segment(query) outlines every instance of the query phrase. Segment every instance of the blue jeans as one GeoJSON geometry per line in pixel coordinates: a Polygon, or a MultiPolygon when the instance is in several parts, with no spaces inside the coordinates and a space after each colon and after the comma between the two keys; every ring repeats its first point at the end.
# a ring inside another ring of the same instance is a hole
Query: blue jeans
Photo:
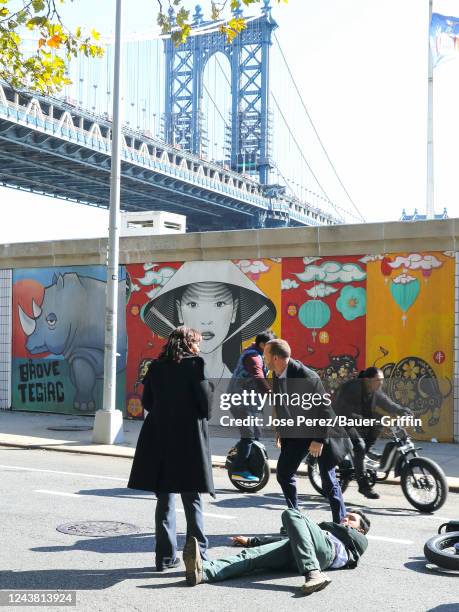
{"type": "MultiPolygon", "coordinates": [[[[277,465],[277,479],[282,489],[289,508],[298,509],[298,500],[295,474],[308,451],[311,442],[309,439],[291,438],[283,438],[281,441],[281,451],[277,465]]],[[[318,464],[322,481],[322,486],[325,495],[329,501],[332,513],[333,521],[339,523],[346,514],[347,511],[344,502],[340,485],[336,477],[335,466],[325,455],[318,458],[318,464]]]]}
{"type": "MultiPolygon", "coordinates": [[[[175,502],[175,493],[158,493],[155,516],[156,554],[156,562],[157,566],[165,565],[175,560],[177,555],[176,517],[175,502]]],[[[204,528],[202,512],[202,502],[200,493],[193,492],[189,493],[180,493],[185,514],[187,526],[186,538],[195,537],[199,543],[202,558],[207,559],[207,553],[208,541],[204,533],[204,528]]]]}

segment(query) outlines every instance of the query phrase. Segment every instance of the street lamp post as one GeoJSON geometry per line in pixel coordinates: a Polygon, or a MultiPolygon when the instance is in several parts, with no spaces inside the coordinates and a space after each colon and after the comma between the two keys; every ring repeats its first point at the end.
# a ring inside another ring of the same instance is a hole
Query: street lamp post
{"type": "Polygon", "coordinates": [[[104,379],[103,396],[103,408],[96,413],[92,439],[93,443],[102,444],[122,443],[123,439],[123,423],[122,412],[116,409],[116,369],[117,347],[118,299],[119,287],[119,244],[120,198],[121,150],[121,77],[122,61],[121,57],[122,37],[122,6],[123,0],[116,0],[116,14],[115,37],[112,138],[110,188],[109,233],[107,255],[107,274],[105,320],[104,379]]]}

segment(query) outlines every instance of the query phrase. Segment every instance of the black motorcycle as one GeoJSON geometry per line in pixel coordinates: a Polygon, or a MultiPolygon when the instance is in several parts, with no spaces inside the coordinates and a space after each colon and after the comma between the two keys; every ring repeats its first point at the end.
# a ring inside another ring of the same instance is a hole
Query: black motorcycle
{"type": "MultiPolygon", "coordinates": [[[[400,477],[402,490],[409,503],[421,512],[433,512],[442,507],[446,500],[448,492],[448,486],[445,474],[439,465],[430,459],[418,456],[417,451],[422,449],[415,446],[405,429],[391,426],[392,439],[387,442],[381,455],[370,451],[367,455],[365,461],[366,475],[371,488],[378,482],[386,480],[393,469],[394,477],[400,477]]],[[[350,482],[356,479],[352,455],[347,455],[345,459],[337,466],[336,471],[343,493],[347,488],[350,482]]],[[[323,495],[320,475],[317,463],[308,462],[308,474],[312,485],[317,492],[323,495]]]]}
{"type": "Polygon", "coordinates": [[[270,476],[270,470],[268,461],[268,457],[265,446],[260,441],[253,441],[250,455],[248,459],[248,467],[251,473],[258,477],[260,481],[254,482],[246,482],[238,480],[234,480],[232,474],[233,474],[232,465],[237,453],[237,446],[231,448],[226,459],[225,467],[226,467],[230,481],[238,490],[249,493],[254,493],[259,491],[265,487],[269,480],[270,476]]]}

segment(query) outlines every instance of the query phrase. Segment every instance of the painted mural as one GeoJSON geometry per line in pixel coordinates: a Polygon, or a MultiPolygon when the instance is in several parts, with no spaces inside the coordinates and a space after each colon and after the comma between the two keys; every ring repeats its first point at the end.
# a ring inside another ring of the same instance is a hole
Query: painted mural
{"type": "Polygon", "coordinates": [[[294,357],[317,371],[322,378],[328,390],[334,392],[340,384],[363,368],[365,363],[366,270],[365,262],[358,257],[345,257],[323,258],[316,257],[287,258],[282,261],[282,311],[283,315],[282,334],[290,343],[294,357]]]}
{"type": "MultiPolygon", "coordinates": [[[[13,328],[12,409],[81,414],[92,414],[102,405],[102,394],[106,273],[104,266],[69,267],[13,270],[13,328]]],[[[117,364],[118,375],[117,402],[120,408],[124,408],[124,374],[127,355],[127,339],[125,325],[126,286],[124,271],[121,270],[119,288],[118,353],[117,364]]]]}
{"type": "Polygon", "coordinates": [[[127,272],[129,277],[130,297],[127,308],[127,329],[129,340],[129,358],[127,370],[127,414],[133,417],[142,416],[139,385],[149,360],[157,355],[170,331],[181,324],[195,328],[202,333],[201,354],[205,362],[206,375],[218,382],[230,378],[242,348],[248,344],[257,333],[271,326],[280,336],[280,295],[281,263],[277,260],[254,260],[193,262],[166,264],[127,265],[127,272]]]}
{"type": "MultiPolygon", "coordinates": [[[[420,439],[452,440],[453,433],[454,254],[435,252],[275,259],[129,264],[120,273],[118,339],[118,401],[129,418],[143,418],[141,399],[143,377],[152,358],[156,357],[170,331],[182,323],[197,329],[203,334],[201,349],[207,376],[217,381],[230,378],[241,349],[250,344],[257,333],[269,327],[291,344],[293,356],[317,371],[330,391],[368,365],[377,365],[384,370],[387,391],[396,402],[411,407],[423,423],[414,433],[420,439]]],[[[13,408],[74,414],[92,414],[102,403],[105,285],[104,266],[81,266],[13,271],[13,408]]]]}
{"type": "Polygon", "coordinates": [[[455,272],[454,253],[430,253],[400,253],[368,258],[367,268],[368,274],[367,286],[368,294],[366,337],[367,362],[383,369],[385,375],[387,391],[395,401],[411,408],[422,421],[422,425],[415,433],[418,439],[453,440],[453,396],[452,392],[454,347],[454,276],[455,272]]]}

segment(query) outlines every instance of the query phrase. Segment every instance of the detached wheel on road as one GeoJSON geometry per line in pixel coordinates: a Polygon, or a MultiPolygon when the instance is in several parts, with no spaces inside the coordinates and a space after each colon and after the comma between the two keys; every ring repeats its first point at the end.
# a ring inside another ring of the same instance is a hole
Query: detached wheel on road
{"type": "Polygon", "coordinates": [[[266,462],[263,467],[263,472],[261,477],[259,481],[254,483],[241,481],[232,479],[231,471],[228,471],[228,475],[231,482],[234,487],[241,491],[248,493],[255,493],[259,491],[265,487],[269,480],[270,476],[270,471],[269,464],[266,462]]]}
{"type": "Polygon", "coordinates": [[[459,571],[459,532],[450,532],[432,537],[425,543],[424,550],[425,557],[432,563],[438,566],[446,569],[459,571]]]}
{"type": "Polygon", "coordinates": [[[427,458],[421,457],[417,457],[412,459],[404,465],[401,474],[401,485],[404,495],[412,506],[422,512],[432,512],[437,510],[442,507],[446,500],[448,491],[448,484],[443,470],[433,461],[427,458]]]}
{"type": "MultiPolygon", "coordinates": [[[[322,488],[322,483],[319,468],[317,461],[312,465],[308,464],[308,476],[311,483],[314,489],[321,495],[325,497],[324,492],[322,488]]],[[[336,475],[341,487],[342,493],[345,492],[349,484],[349,480],[341,478],[340,470],[338,466],[336,469],[336,475]]]]}

